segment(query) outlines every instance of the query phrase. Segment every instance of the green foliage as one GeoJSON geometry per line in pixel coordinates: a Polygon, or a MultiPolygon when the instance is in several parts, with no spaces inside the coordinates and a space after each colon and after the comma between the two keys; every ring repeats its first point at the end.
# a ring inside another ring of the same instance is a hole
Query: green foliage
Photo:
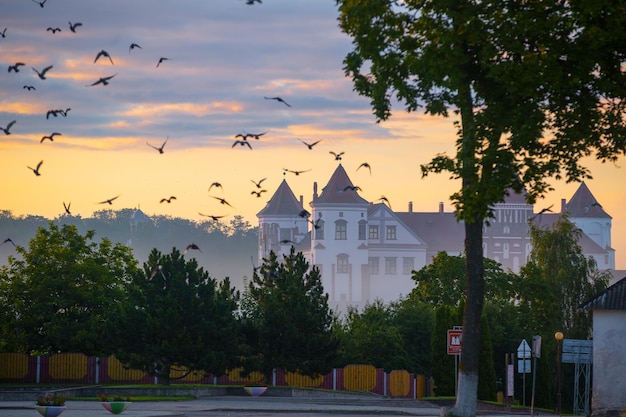
{"type": "Polygon", "coordinates": [[[338,347],[337,333],[333,329],[335,319],[328,306],[328,295],[324,293],[319,270],[315,267],[310,268],[302,253],[298,252],[292,247],[290,254],[284,256],[283,262],[279,262],[276,254],[271,251],[269,259],[265,259],[259,270],[255,272],[249,285],[242,304],[242,321],[250,351],[247,356],[248,361],[245,365],[246,372],[261,371],[266,379],[266,383],[270,383],[273,368],[280,368],[287,371],[313,376],[329,372],[335,363],[338,347]]]}
{"type": "Polygon", "coordinates": [[[343,357],[341,362],[345,364],[369,364],[390,371],[394,369],[409,369],[409,357],[405,347],[405,343],[399,328],[395,325],[391,308],[383,304],[379,299],[374,302],[367,304],[360,314],[356,308],[349,308],[347,313],[342,350],[343,357]]]}
{"type": "Polygon", "coordinates": [[[186,260],[177,249],[173,248],[171,254],[163,255],[156,249],[151,252],[148,262],[144,263],[143,272],[135,274],[128,299],[124,303],[117,330],[118,342],[115,356],[131,368],[144,370],[160,378],[167,384],[172,377],[172,370],[183,370],[178,374],[181,378],[193,371],[204,371],[217,375],[223,375],[227,369],[235,368],[239,358],[241,341],[239,327],[236,316],[240,294],[231,287],[228,277],[220,283],[199,266],[194,258],[186,260]]]}
{"type": "Polygon", "coordinates": [[[432,307],[426,303],[422,303],[406,298],[390,304],[390,310],[392,314],[392,323],[398,330],[403,339],[404,347],[407,353],[407,365],[403,368],[416,374],[430,375],[431,343],[431,338],[434,326],[434,313],[432,307]]]}
{"type": "Polygon", "coordinates": [[[88,231],[84,236],[79,234],[76,227],[68,225],[58,226],[50,221],[47,228],[39,228],[28,248],[17,246],[15,250],[19,256],[9,256],[8,265],[0,269],[0,298],[5,309],[2,325],[2,349],[7,350],[47,354],[54,352],[76,352],[88,355],[106,355],[111,353],[114,341],[109,337],[109,323],[116,318],[116,306],[125,296],[125,287],[137,270],[136,262],[128,248],[104,238],[98,245],[93,240],[96,232],[88,231]]]}
{"type": "MultiPolygon", "coordinates": [[[[592,329],[591,312],[581,309],[580,305],[605,289],[611,276],[609,271],[598,271],[594,259],[585,257],[580,246],[581,231],[565,217],[561,218],[549,228],[532,227],[531,234],[533,249],[528,262],[520,271],[518,306],[521,316],[525,317],[526,334],[542,336],[542,360],[548,364],[539,370],[537,380],[538,394],[536,400],[537,406],[552,407],[555,392],[554,383],[556,379],[556,362],[550,358],[555,358],[557,348],[554,334],[560,330],[568,339],[590,339],[592,329]]],[[[573,385],[574,381],[564,381],[564,384],[573,385]]]]}
{"type": "Polygon", "coordinates": [[[435,381],[435,387],[434,391],[436,396],[455,396],[455,383],[456,377],[455,372],[455,362],[454,355],[447,355],[447,331],[455,326],[460,325],[461,321],[459,313],[457,309],[447,305],[442,305],[436,309],[435,314],[434,328],[432,334],[431,340],[432,350],[432,358],[431,362],[432,376],[435,381]]]}
{"type": "Polygon", "coordinates": [[[481,338],[479,378],[479,382],[477,396],[478,400],[495,401],[497,398],[497,381],[494,364],[494,354],[492,346],[491,333],[486,317],[484,315],[481,321],[481,338]]]}

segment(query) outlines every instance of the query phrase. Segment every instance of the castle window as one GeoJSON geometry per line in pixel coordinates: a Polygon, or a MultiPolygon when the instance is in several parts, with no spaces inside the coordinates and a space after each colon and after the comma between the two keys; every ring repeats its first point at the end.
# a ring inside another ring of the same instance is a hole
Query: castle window
{"type": "Polygon", "coordinates": [[[385,257],[385,274],[388,275],[395,275],[396,273],[396,257],[385,257]]]}
{"type": "Polygon", "coordinates": [[[358,224],[358,239],[361,240],[365,240],[366,238],[366,223],[368,223],[364,220],[360,220],[358,224]]]}
{"type": "Polygon", "coordinates": [[[395,240],[397,239],[396,234],[396,226],[387,226],[386,229],[386,239],[389,240],[395,240]]]}
{"type": "Polygon", "coordinates": [[[315,228],[314,226],[314,239],[317,240],[324,240],[324,221],[320,219],[316,220],[317,227],[315,228]]]}
{"type": "Polygon", "coordinates": [[[346,240],[347,238],[347,222],[344,220],[337,220],[335,224],[335,240],[346,240]]]}
{"type": "Polygon", "coordinates": [[[290,229],[280,229],[280,241],[291,241],[292,239],[292,230],[290,229]]]}
{"type": "Polygon", "coordinates": [[[403,274],[406,275],[410,275],[414,269],[414,258],[412,257],[403,257],[403,274]]]}
{"type": "Polygon", "coordinates": [[[347,254],[339,254],[337,257],[336,272],[339,274],[347,274],[349,271],[349,259],[347,254]]]}
{"type": "Polygon", "coordinates": [[[503,246],[503,258],[505,259],[509,259],[509,245],[508,243],[504,243],[503,246]]]}
{"type": "Polygon", "coordinates": [[[379,237],[379,227],[376,225],[370,225],[369,228],[369,233],[368,238],[374,240],[378,239],[379,237]]]}
{"type": "Polygon", "coordinates": [[[368,260],[369,271],[370,275],[375,275],[379,274],[379,258],[377,257],[369,257],[368,260]]]}
{"type": "Polygon", "coordinates": [[[506,224],[503,228],[503,234],[510,234],[510,227],[507,225],[506,224]]]}

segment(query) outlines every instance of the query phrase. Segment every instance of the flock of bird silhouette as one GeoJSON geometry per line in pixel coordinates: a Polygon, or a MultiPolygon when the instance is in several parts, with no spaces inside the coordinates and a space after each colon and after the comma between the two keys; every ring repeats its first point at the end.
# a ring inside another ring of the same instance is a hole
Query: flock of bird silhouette
{"type": "MultiPolygon", "coordinates": [[[[247,132],[239,133],[234,136],[235,140],[231,147],[242,146],[252,150],[252,146],[248,139],[260,140],[268,131],[258,133],[251,133],[247,132]]],[[[31,67],[40,82],[46,81],[48,72],[54,69],[54,65],[48,65],[39,70],[35,67],[31,67]]],[[[108,86],[113,78],[119,74],[115,73],[108,76],[101,77],[85,87],[108,86]]],[[[260,198],[267,190],[260,185],[268,178],[263,178],[259,181],[251,180],[255,187],[249,194],[260,198]]],[[[113,58],[108,51],[101,49],[95,56],[93,64],[98,63],[100,59],[107,59],[111,66],[115,66],[113,58]]],[[[71,108],[64,109],[51,109],[47,111],[46,118],[62,116],[66,118],[71,108]]],[[[273,100],[288,108],[292,108],[291,104],[279,96],[263,96],[264,100],[273,100]]],[[[22,67],[27,65],[23,62],[16,62],[8,66],[8,73],[19,73],[22,67]]],[[[84,23],[68,21],[69,29],[73,34],[78,34],[84,23]]],[[[0,129],[6,135],[10,135],[18,120],[12,120],[0,129]]],[[[160,154],[164,154],[169,135],[160,146],[155,146],[146,141],[147,145],[155,150],[160,154]]],[[[54,142],[55,137],[64,135],[60,132],[53,132],[40,138],[40,143],[47,141],[54,142]]],[[[40,160],[35,167],[27,166],[36,176],[42,176],[41,169],[44,161],[40,160]]],[[[310,150],[320,143],[321,139],[310,142],[303,139],[296,138],[310,150]]],[[[312,170],[295,170],[283,168],[283,175],[291,173],[297,176],[312,170]]],[[[226,215],[198,214],[214,221],[218,221],[226,215]]],[[[221,197],[210,195],[222,205],[234,208],[229,202],[221,197]]],[[[191,250],[197,250],[201,252],[199,247],[194,242],[185,247],[184,254],[191,250]]],[[[337,152],[329,151],[336,161],[341,161],[345,152],[337,152]]],[[[136,49],[143,49],[138,43],[132,42],[129,46],[128,51],[129,55],[136,49]]],[[[341,192],[362,191],[359,186],[347,186],[341,192]]],[[[96,203],[112,205],[120,195],[96,203]]],[[[172,203],[177,197],[172,195],[165,198],[160,199],[160,203],[172,203]]],[[[160,57],[155,65],[157,69],[166,61],[170,61],[169,57],[160,57]]],[[[46,31],[55,34],[63,30],[58,27],[49,26],[46,31]]],[[[371,176],[372,169],[369,163],[364,162],[356,169],[367,168],[371,176]]],[[[70,207],[71,203],[63,203],[63,207],[66,214],[71,215],[70,207]]],[[[261,4],[262,0],[245,0],[247,5],[261,4]]],[[[47,1],[31,0],[43,9],[47,1]]],[[[221,183],[215,182],[210,185],[208,192],[214,187],[222,189],[221,183]]],[[[36,91],[36,87],[32,85],[24,85],[23,89],[30,91],[36,91]]],[[[316,230],[319,225],[318,221],[308,220],[316,230]]],[[[0,32],[1,38],[6,38],[8,27],[0,32]]],[[[300,215],[308,219],[309,213],[304,210],[300,215]]],[[[390,205],[386,197],[382,196],[378,201],[383,201],[390,205]]],[[[0,246],[6,243],[15,243],[8,237],[0,246]]],[[[149,278],[153,279],[158,270],[149,278]]]]}

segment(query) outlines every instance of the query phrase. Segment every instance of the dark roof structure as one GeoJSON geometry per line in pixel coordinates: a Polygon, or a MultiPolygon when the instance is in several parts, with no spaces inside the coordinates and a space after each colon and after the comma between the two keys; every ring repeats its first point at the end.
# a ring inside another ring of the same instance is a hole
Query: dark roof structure
{"type": "Polygon", "coordinates": [[[597,201],[585,183],[586,182],[582,182],[569,202],[565,205],[565,211],[569,212],[570,216],[579,218],[583,217],[592,218],[611,218],[611,216],[604,211],[602,207],[597,201]]]}
{"type": "Polygon", "coordinates": [[[340,163],[332,175],[327,184],[322,190],[322,193],[318,197],[314,198],[312,204],[368,204],[370,203],[358,195],[358,191],[352,183],[342,165],[340,163]]]}
{"type": "Polygon", "coordinates": [[[589,310],[626,310],[626,277],[609,287],[598,295],[580,306],[581,308],[589,310]]]}
{"type": "Polygon", "coordinates": [[[257,217],[265,215],[265,216],[278,215],[298,215],[303,209],[301,202],[297,199],[288,185],[284,178],[276,191],[267,204],[257,215],[257,217]]]}

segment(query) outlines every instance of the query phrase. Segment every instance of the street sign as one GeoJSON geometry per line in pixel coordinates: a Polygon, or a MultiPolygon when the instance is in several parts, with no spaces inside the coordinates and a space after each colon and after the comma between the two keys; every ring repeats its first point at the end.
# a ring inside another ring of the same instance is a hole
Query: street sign
{"type": "Polygon", "coordinates": [[[539,358],[541,357],[541,349],[542,337],[538,335],[534,335],[532,341],[533,345],[532,346],[532,350],[534,357],[539,358]]]}
{"type": "Polygon", "coordinates": [[[520,359],[522,360],[518,360],[518,373],[530,373],[531,371],[531,363],[530,359],[520,359]]]}
{"type": "Polygon", "coordinates": [[[463,329],[451,329],[447,331],[447,353],[450,355],[460,355],[461,353],[463,329]]]}
{"type": "Polygon", "coordinates": [[[530,346],[524,338],[517,349],[517,357],[520,359],[530,359],[531,357],[531,350],[530,346]]]}

